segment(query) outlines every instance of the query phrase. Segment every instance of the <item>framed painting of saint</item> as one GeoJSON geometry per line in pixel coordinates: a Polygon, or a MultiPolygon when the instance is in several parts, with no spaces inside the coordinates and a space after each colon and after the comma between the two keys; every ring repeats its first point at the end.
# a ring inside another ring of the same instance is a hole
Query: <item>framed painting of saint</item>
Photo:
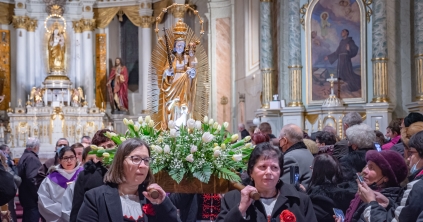
{"type": "Polygon", "coordinates": [[[321,105],[324,100],[330,96],[330,83],[327,81],[332,73],[337,80],[334,84],[334,88],[335,94],[341,98],[346,104],[355,103],[362,103],[366,102],[366,80],[367,76],[366,71],[367,67],[366,58],[366,10],[365,6],[361,0],[312,0],[309,4],[305,17],[306,64],[307,98],[307,104],[312,105],[321,105]]]}

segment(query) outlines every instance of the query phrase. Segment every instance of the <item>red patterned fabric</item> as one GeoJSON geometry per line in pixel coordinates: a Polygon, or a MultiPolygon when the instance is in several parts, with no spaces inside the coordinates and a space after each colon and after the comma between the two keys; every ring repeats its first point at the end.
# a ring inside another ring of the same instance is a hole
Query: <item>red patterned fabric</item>
{"type": "Polygon", "coordinates": [[[202,212],[201,219],[204,220],[210,220],[214,221],[217,217],[220,212],[221,200],[221,196],[218,194],[203,194],[202,212]]]}

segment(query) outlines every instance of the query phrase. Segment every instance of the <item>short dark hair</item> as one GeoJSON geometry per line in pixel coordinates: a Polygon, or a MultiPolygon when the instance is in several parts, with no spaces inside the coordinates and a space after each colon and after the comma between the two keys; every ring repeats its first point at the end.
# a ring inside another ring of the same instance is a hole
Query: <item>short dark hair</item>
{"type": "Polygon", "coordinates": [[[89,136],[83,136],[81,139],[81,144],[83,140],[86,139],[90,140],[92,138],[89,136]]]}
{"type": "Polygon", "coordinates": [[[257,145],[252,152],[248,161],[247,172],[247,173],[250,177],[254,167],[258,160],[262,157],[264,157],[264,159],[269,159],[274,158],[278,159],[280,170],[280,178],[283,174],[283,170],[284,160],[282,152],[278,149],[275,149],[270,143],[266,142],[257,145]]]}
{"type": "MultiPolygon", "coordinates": [[[[124,162],[126,157],[134,150],[139,147],[143,146],[147,148],[149,156],[151,156],[151,153],[149,145],[141,139],[133,138],[125,141],[119,146],[114,157],[113,162],[108,171],[104,177],[104,182],[109,183],[120,184],[126,182],[126,179],[124,175],[124,162]]],[[[147,186],[154,181],[154,177],[150,167],[149,168],[148,173],[145,180],[142,184],[147,185],[147,186]]]]}
{"type": "Polygon", "coordinates": [[[347,36],[349,36],[349,30],[348,29],[344,29],[341,31],[346,31],[347,32],[347,36]]]}
{"type": "Polygon", "coordinates": [[[326,131],[322,131],[322,132],[316,135],[316,141],[319,140],[319,143],[324,143],[326,145],[334,145],[336,142],[336,136],[331,132],[326,131]]]}
{"type": "MultiPolygon", "coordinates": [[[[68,151],[71,151],[74,155],[76,159],[76,153],[75,151],[72,147],[66,146],[64,147],[60,150],[60,151],[58,155],[58,159],[61,159],[59,160],[63,159],[64,154],[68,151]]],[[[75,167],[77,167],[79,165],[77,160],[76,160],[75,167]]]]}
{"type": "Polygon", "coordinates": [[[82,155],[82,161],[85,162],[89,153],[92,149],[90,146],[88,146],[84,148],[82,155]]]}
{"type": "Polygon", "coordinates": [[[266,122],[262,122],[261,124],[260,122],[259,129],[260,131],[265,134],[271,134],[272,132],[271,126],[270,124],[266,122]]]}
{"type": "Polygon", "coordinates": [[[84,146],[80,143],[76,143],[71,146],[72,149],[79,148],[84,148],[84,146]]]}
{"type": "Polygon", "coordinates": [[[0,145],[0,150],[4,151],[9,147],[5,144],[1,144],[3,145],[0,145]]]}
{"type": "Polygon", "coordinates": [[[408,147],[412,148],[411,147],[416,149],[420,158],[423,158],[423,131],[420,131],[412,136],[409,141],[408,146],[408,147]]]}
{"type": "Polygon", "coordinates": [[[313,168],[310,185],[309,184],[310,189],[312,186],[325,184],[323,183],[337,184],[341,182],[342,176],[340,166],[338,160],[330,155],[325,153],[316,156],[313,161],[313,168]]]}
{"type": "Polygon", "coordinates": [[[107,132],[113,132],[108,129],[100,129],[102,130],[98,130],[93,137],[91,143],[94,145],[98,146],[103,143],[106,142],[110,141],[112,140],[104,135],[107,132]]]}
{"type": "Polygon", "coordinates": [[[385,143],[385,139],[384,135],[381,131],[377,130],[374,130],[376,137],[376,143],[377,141],[380,145],[384,145],[385,143]]]}
{"type": "Polygon", "coordinates": [[[392,120],[389,124],[387,128],[389,128],[392,132],[392,133],[396,132],[399,135],[401,135],[401,126],[400,128],[402,121],[399,119],[395,119],[397,120],[392,120]]]}
{"type": "Polygon", "coordinates": [[[69,141],[65,138],[61,138],[57,140],[56,145],[57,146],[60,140],[61,141],[66,141],[68,145],[66,146],[69,146],[69,141]]]}

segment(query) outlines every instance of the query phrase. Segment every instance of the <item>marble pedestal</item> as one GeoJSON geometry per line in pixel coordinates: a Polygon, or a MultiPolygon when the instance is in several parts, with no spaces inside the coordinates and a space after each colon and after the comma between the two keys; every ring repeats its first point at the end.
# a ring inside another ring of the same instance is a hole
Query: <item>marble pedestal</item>
{"type": "Polygon", "coordinates": [[[416,112],[423,113],[423,101],[416,101],[418,102],[413,102],[409,104],[406,105],[407,109],[408,107],[409,112],[416,112]]]}
{"type": "Polygon", "coordinates": [[[278,136],[280,131],[282,128],[283,124],[280,112],[280,109],[259,109],[255,112],[256,116],[256,117],[260,119],[260,123],[264,122],[268,122],[270,124],[272,131],[272,135],[273,133],[276,137],[278,136]]]}
{"type": "Polygon", "coordinates": [[[284,108],[280,110],[280,112],[282,116],[283,121],[283,125],[290,124],[294,124],[300,126],[303,130],[304,128],[304,116],[305,108],[302,106],[298,106],[300,107],[284,107],[284,108]]]}
{"type": "Polygon", "coordinates": [[[393,105],[392,105],[388,103],[367,103],[364,107],[366,110],[366,119],[365,123],[367,124],[374,129],[377,130],[381,131],[385,136],[386,133],[386,128],[389,124],[392,119],[392,117],[393,105]]]}

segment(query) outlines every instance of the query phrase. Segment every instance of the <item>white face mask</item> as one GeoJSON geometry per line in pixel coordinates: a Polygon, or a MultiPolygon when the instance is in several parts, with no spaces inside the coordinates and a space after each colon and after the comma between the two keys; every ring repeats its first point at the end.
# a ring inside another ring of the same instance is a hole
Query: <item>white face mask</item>
{"type": "Polygon", "coordinates": [[[414,164],[410,170],[411,175],[412,174],[414,173],[418,170],[417,167],[418,163],[419,165],[420,159],[418,162],[414,164]]]}

